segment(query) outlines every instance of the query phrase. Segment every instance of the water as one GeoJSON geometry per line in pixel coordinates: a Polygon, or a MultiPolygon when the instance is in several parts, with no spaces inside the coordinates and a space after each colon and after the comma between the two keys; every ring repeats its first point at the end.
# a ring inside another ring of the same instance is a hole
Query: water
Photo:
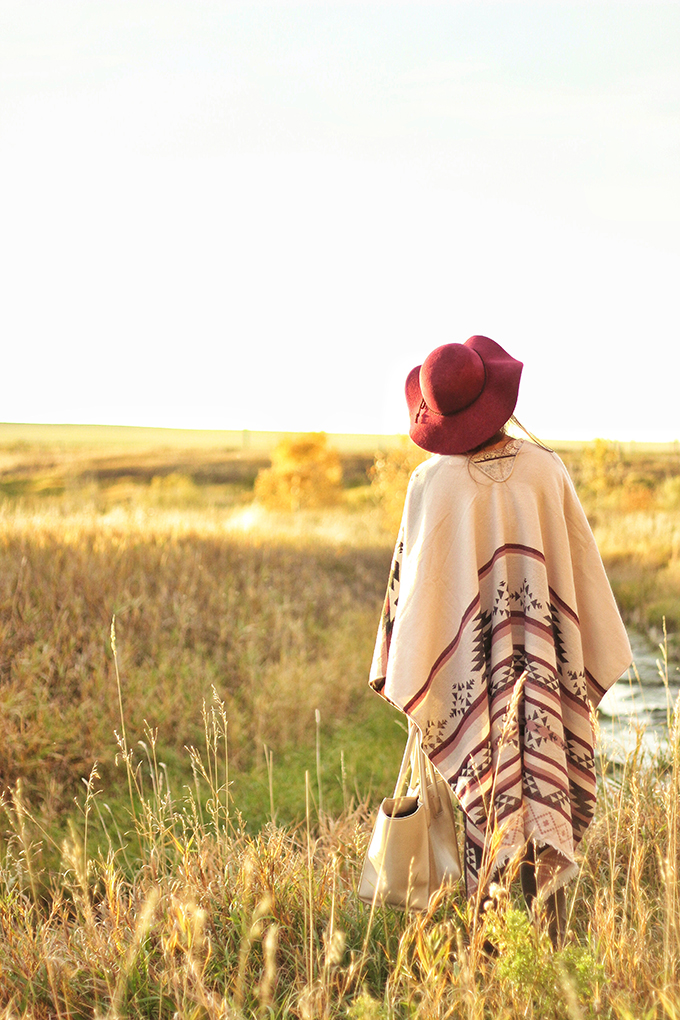
{"type": "Polygon", "coordinates": [[[651,644],[644,635],[629,631],[634,657],[634,666],[605,695],[599,707],[600,745],[605,756],[614,761],[622,761],[640,739],[645,752],[652,755],[668,746],[668,723],[669,705],[671,715],[680,691],[680,665],[669,661],[668,674],[668,689],[663,683],[657,662],[663,663],[660,648],[651,644]]]}

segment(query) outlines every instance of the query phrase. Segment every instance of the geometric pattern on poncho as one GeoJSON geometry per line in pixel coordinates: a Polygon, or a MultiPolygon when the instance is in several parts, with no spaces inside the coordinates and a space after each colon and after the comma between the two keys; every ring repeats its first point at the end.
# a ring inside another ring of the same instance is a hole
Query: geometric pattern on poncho
{"type": "Polygon", "coordinates": [[[434,456],[416,468],[410,480],[369,678],[370,686],[417,723],[426,752],[457,795],[466,817],[465,870],[468,894],[472,897],[506,861],[522,853],[527,840],[533,840],[538,851],[536,877],[539,896],[545,896],[577,872],[574,854],[594,813],[596,788],[591,710],[631,662],[630,645],[591,530],[566,469],[556,455],[531,443],[515,441],[500,448],[471,455],[434,456]]]}
{"type": "MultiPolygon", "coordinates": [[[[468,896],[475,896],[481,877],[484,886],[504,863],[520,855],[529,839],[545,847],[538,868],[539,895],[544,896],[570,879],[577,871],[573,854],[593,816],[596,794],[592,722],[577,614],[548,585],[544,555],[538,550],[515,543],[503,545],[479,571],[479,593],[453,627],[451,641],[431,665],[426,682],[403,708],[421,727],[424,751],[451,785],[465,814],[465,874],[468,896]],[[426,700],[427,711],[418,711],[426,700]]],[[[393,561],[381,628],[388,647],[398,600],[400,563],[404,544],[398,543],[393,561]]],[[[380,694],[385,682],[372,684],[380,694]]]]}

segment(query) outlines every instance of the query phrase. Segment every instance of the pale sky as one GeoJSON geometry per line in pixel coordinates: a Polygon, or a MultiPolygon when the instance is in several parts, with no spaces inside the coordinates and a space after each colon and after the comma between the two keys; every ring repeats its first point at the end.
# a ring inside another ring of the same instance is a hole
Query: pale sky
{"type": "Polygon", "coordinates": [[[436,346],[482,332],[526,362],[517,414],[531,430],[547,438],[679,439],[680,341],[680,4],[611,2],[271,3],[189,0],[0,0],[0,328],[4,367],[0,421],[81,422],[203,428],[395,432],[408,430],[403,388],[406,373],[436,346]]]}

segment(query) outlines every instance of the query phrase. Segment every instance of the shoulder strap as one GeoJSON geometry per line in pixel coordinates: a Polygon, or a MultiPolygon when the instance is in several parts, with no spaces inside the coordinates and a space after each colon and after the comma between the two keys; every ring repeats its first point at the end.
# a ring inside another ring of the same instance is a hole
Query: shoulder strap
{"type": "Polygon", "coordinates": [[[410,788],[418,791],[428,816],[430,812],[429,795],[429,787],[436,791],[436,785],[434,781],[433,767],[422,750],[419,738],[419,730],[416,724],[409,717],[409,732],[394,792],[394,799],[403,795],[402,791],[406,783],[406,778],[410,765],[411,769],[411,777],[410,788]],[[431,783],[428,784],[427,779],[428,769],[431,775],[431,783]]]}

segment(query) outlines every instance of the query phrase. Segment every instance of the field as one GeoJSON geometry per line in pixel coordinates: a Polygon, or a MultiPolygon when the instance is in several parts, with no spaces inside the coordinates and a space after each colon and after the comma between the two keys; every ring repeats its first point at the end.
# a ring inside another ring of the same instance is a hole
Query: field
{"type": "MultiPolygon", "coordinates": [[[[669,757],[649,763],[635,753],[621,769],[602,761],[600,809],[583,851],[582,873],[573,893],[570,943],[558,954],[528,921],[512,887],[510,906],[473,923],[460,888],[447,891],[424,918],[367,910],[354,892],[373,807],[392,783],[405,735],[399,718],[367,689],[366,680],[404,483],[415,452],[395,437],[384,445],[370,486],[366,474],[379,447],[378,437],[332,437],[344,471],[344,485],[332,507],[268,510],[252,498],[255,476],[269,465],[273,434],[171,434],[159,431],[0,426],[0,641],[0,772],[5,793],[0,885],[0,1016],[7,1017],[422,1017],[680,1017],[680,903],[678,897],[679,740],[674,718],[669,757]],[[488,960],[481,946],[489,933],[503,952],[488,960]]],[[[668,624],[671,664],[680,620],[680,456],[677,449],[595,445],[559,447],[578,485],[626,618],[658,640],[668,624]]]]}

